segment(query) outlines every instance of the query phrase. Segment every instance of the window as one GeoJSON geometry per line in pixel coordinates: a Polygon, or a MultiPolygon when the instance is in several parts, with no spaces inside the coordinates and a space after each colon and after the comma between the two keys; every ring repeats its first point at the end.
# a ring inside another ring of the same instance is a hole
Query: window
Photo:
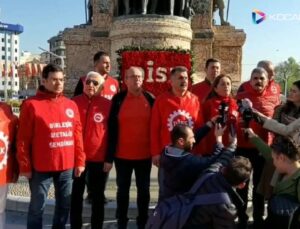
{"type": "Polygon", "coordinates": [[[15,86],[18,86],[18,82],[15,82],[15,86]]]}
{"type": "Polygon", "coordinates": [[[2,86],[6,85],[5,84],[4,80],[3,82],[2,80],[2,86]]]}
{"type": "Polygon", "coordinates": [[[16,79],[18,76],[18,74],[16,72],[15,75],[16,79]]]}
{"type": "Polygon", "coordinates": [[[8,39],[7,42],[10,43],[11,43],[11,39],[8,39]]]}
{"type": "Polygon", "coordinates": [[[5,47],[2,47],[2,51],[5,51],[5,47]]]}
{"type": "Polygon", "coordinates": [[[1,58],[3,60],[5,60],[5,56],[3,54],[1,58]]]}
{"type": "Polygon", "coordinates": [[[1,41],[4,42],[4,38],[2,38],[1,41]]]}
{"type": "Polygon", "coordinates": [[[19,49],[15,48],[15,52],[19,51],[17,50],[19,49]]]}
{"type": "Polygon", "coordinates": [[[19,43],[17,42],[19,41],[15,40],[15,44],[19,43]]]}
{"type": "Polygon", "coordinates": [[[11,82],[9,80],[8,85],[11,86],[11,82]]]}
{"type": "Polygon", "coordinates": [[[17,57],[15,57],[15,61],[17,61],[17,57]]]}

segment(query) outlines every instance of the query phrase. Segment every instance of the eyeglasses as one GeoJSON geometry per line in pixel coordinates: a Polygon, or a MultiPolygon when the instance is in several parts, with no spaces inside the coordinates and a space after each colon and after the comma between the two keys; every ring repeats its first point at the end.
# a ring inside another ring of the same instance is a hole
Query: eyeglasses
{"type": "Polygon", "coordinates": [[[95,80],[87,79],[89,80],[86,80],[85,84],[88,85],[92,84],[91,83],[95,86],[98,86],[99,84],[99,82],[95,80]]]}

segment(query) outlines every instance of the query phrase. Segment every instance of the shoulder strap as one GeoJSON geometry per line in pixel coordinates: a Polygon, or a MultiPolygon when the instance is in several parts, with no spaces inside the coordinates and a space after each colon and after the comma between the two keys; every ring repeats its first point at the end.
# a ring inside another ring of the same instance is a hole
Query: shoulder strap
{"type": "Polygon", "coordinates": [[[187,193],[192,194],[196,193],[199,188],[201,187],[205,180],[206,180],[210,177],[216,173],[206,173],[204,174],[197,179],[197,180],[189,191],[189,192],[187,193]]]}
{"type": "Polygon", "coordinates": [[[221,192],[219,193],[215,193],[205,194],[197,195],[193,200],[193,204],[196,206],[202,205],[219,204],[223,203],[224,204],[230,204],[231,202],[230,198],[228,194],[229,193],[221,192]]]}

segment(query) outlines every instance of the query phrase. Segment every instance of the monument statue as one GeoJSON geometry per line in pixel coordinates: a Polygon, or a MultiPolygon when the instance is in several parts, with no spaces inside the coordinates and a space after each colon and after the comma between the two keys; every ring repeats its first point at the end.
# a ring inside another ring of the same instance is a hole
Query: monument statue
{"type": "Polygon", "coordinates": [[[118,1],[119,11],[119,15],[139,14],[143,14],[144,15],[148,13],[151,14],[156,14],[171,15],[182,16],[188,18],[192,15],[193,15],[193,10],[191,6],[192,0],[161,0],[158,5],[158,0],[143,0],[139,1],[129,0],[120,0],[118,1]]]}
{"type": "MultiPolygon", "coordinates": [[[[221,25],[225,25],[226,26],[230,25],[226,20],[225,22],[224,15],[224,11],[225,7],[224,0],[213,0],[213,12],[214,12],[218,10],[219,10],[219,13],[221,25]]],[[[226,7],[229,7],[229,3],[228,6],[226,7]]]]}

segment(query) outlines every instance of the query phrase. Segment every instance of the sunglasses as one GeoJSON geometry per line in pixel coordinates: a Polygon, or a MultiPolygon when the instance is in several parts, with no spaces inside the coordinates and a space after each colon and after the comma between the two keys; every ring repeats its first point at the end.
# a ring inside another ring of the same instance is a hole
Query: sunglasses
{"type": "Polygon", "coordinates": [[[95,80],[87,79],[89,80],[86,80],[85,84],[88,85],[92,84],[91,83],[95,86],[98,86],[99,84],[99,82],[95,80]]]}

